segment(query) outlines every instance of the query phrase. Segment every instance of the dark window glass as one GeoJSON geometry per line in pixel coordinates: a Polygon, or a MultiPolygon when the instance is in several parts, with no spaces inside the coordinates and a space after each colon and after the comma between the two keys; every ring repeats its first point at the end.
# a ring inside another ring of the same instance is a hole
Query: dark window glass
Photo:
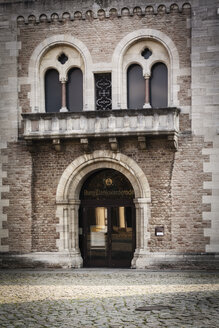
{"type": "Polygon", "coordinates": [[[63,65],[68,61],[68,57],[63,53],[58,57],[58,61],[63,65]]]}
{"type": "Polygon", "coordinates": [[[83,109],[83,76],[82,71],[78,68],[72,68],[68,73],[68,79],[66,87],[66,101],[68,110],[76,112],[84,110],[83,109]]]}
{"type": "Polygon", "coordinates": [[[53,69],[48,69],[45,75],[45,102],[46,112],[58,112],[61,108],[61,83],[59,80],[59,74],[57,70],[53,69]]]}
{"type": "Polygon", "coordinates": [[[150,103],[152,107],[167,107],[168,99],[167,95],[168,85],[167,68],[165,64],[161,63],[156,63],[152,68],[151,72],[150,85],[150,103]]]}
{"type": "Polygon", "coordinates": [[[139,108],[143,108],[143,106],[145,102],[145,78],[144,80],[142,69],[140,65],[134,64],[128,68],[127,75],[127,88],[128,104],[128,108],[132,109],[139,108]]]}
{"type": "Polygon", "coordinates": [[[112,105],[111,86],[111,73],[102,73],[100,74],[95,74],[95,90],[96,110],[110,110],[112,109],[112,105]]]}
{"type": "Polygon", "coordinates": [[[152,54],[152,52],[147,48],[146,48],[142,51],[141,55],[146,59],[148,59],[152,54]]]}

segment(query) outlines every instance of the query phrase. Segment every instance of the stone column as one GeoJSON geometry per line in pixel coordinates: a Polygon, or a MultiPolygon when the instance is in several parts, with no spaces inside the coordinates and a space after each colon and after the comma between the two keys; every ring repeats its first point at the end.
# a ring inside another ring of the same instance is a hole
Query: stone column
{"type": "Polygon", "coordinates": [[[64,251],[68,251],[69,247],[68,248],[69,232],[69,221],[68,219],[69,215],[69,211],[67,207],[63,209],[63,247],[64,251]]]}
{"type": "Polygon", "coordinates": [[[151,200],[148,198],[137,198],[139,199],[134,199],[134,201],[136,209],[136,248],[132,262],[131,266],[134,268],[145,268],[147,264],[147,258],[149,253],[148,248],[148,240],[150,236],[148,230],[148,224],[150,216],[150,206],[151,200]]]}
{"type": "Polygon", "coordinates": [[[77,268],[82,267],[83,263],[83,261],[79,248],[79,220],[78,216],[80,203],[80,200],[72,200],[70,201],[69,210],[69,250],[71,258],[71,266],[75,268],[77,268]]]}
{"type": "Polygon", "coordinates": [[[60,112],[67,112],[68,110],[66,106],[66,85],[67,79],[65,78],[61,78],[61,81],[60,79],[62,86],[62,106],[60,110],[60,112]]]}
{"type": "Polygon", "coordinates": [[[149,100],[149,82],[150,76],[149,74],[145,74],[144,76],[145,80],[145,103],[143,107],[144,108],[151,108],[151,106],[149,100]]]}

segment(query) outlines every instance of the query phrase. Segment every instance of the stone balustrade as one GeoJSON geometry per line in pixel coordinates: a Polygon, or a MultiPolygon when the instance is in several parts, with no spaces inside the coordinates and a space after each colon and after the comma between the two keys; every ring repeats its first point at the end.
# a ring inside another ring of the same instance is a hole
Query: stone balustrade
{"type": "Polygon", "coordinates": [[[23,135],[24,139],[29,140],[37,139],[72,138],[107,137],[128,136],[132,135],[136,136],[159,135],[176,135],[179,129],[179,114],[180,110],[177,108],[166,108],[162,109],[157,109],[122,110],[100,111],[69,112],[59,113],[28,113],[22,114],[24,126],[23,135]]]}

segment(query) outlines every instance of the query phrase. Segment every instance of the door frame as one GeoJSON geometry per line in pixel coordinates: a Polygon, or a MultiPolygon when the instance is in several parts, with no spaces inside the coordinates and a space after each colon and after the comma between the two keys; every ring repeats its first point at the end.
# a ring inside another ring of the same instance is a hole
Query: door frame
{"type": "MultiPolygon", "coordinates": [[[[87,217],[87,213],[86,209],[89,208],[103,207],[107,208],[108,217],[107,224],[107,252],[106,265],[102,266],[101,264],[99,267],[108,267],[112,268],[117,266],[112,264],[112,221],[111,217],[112,213],[112,207],[131,207],[132,217],[132,259],[136,248],[136,228],[135,205],[133,200],[120,199],[122,200],[82,200],[81,205],[79,209],[79,225],[82,219],[82,242],[80,250],[82,255],[83,261],[83,267],[94,267],[99,266],[94,264],[93,265],[89,265],[87,257],[87,237],[88,229],[87,231],[88,226],[86,224],[87,217]]],[[[117,267],[131,267],[131,261],[129,266],[124,264],[117,267]]]]}
{"type": "Polygon", "coordinates": [[[151,254],[148,245],[148,241],[150,237],[148,226],[151,215],[150,209],[151,203],[151,193],[149,184],[145,173],[141,168],[136,161],[120,152],[113,152],[109,150],[96,150],[88,154],[83,154],[72,161],[63,172],[58,183],[56,194],[56,216],[58,221],[56,226],[56,230],[59,236],[56,241],[57,251],[57,262],[60,258],[65,262],[67,267],[79,268],[83,266],[83,262],[78,245],[78,238],[79,234],[78,229],[78,211],[80,204],[80,192],[82,187],[88,176],[98,169],[109,168],[115,169],[125,175],[128,179],[133,187],[135,196],[134,201],[136,213],[136,248],[131,266],[133,268],[145,268],[149,263],[151,254]]]}

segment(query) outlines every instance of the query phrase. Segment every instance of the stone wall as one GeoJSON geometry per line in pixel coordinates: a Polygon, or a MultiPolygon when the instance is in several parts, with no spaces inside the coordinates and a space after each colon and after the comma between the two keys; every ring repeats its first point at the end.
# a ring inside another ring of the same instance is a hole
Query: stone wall
{"type": "MultiPolygon", "coordinates": [[[[91,76],[89,83],[85,88],[84,93],[86,92],[86,88],[90,88],[93,83],[93,72],[97,72],[102,70],[113,71],[112,57],[117,46],[125,36],[136,31],[145,31],[145,35],[148,30],[156,30],[161,40],[164,34],[175,44],[179,57],[178,79],[174,88],[178,89],[177,99],[174,99],[172,105],[179,105],[185,113],[190,111],[191,100],[190,87],[191,82],[190,69],[190,38],[191,34],[190,25],[190,10],[185,8],[180,12],[177,10],[171,10],[168,14],[164,11],[159,11],[155,16],[152,11],[148,14],[134,15],[130,16],[130,13],[122,12],[120,16],[99,17],[93,18],[78,19],[69,17],[59,20],[51,18],[50,20],[30,21],[26,25],[21,18],[18,19],[19,35],[19,40],[21,43],[21,49],[19,53],[18,64],[19,69],[18,73],[21,86],[19,96],[19,101],[20,105],[25,112],[37,110],[42,111],[42,108],[35,109],[28,100],[30,88],[29,83],[31,82],[28,70],[29,68],[31,56],[38,45],[57,35],[65,35],[64,42],[76,39],[80,41],[86,48],[91,58],[88,69],[91,76]]],[[[89,96],[93,99],[85,99],[84,106],[86,110],[92,110],[94,101],[94,92],[89,96]]],[[[171,76],[172,67],[171,66],[169,76],[171,76]]],[[[89,58],[84,58],[85,63],[89,58]]],[[[87,79],[86,74],[84,79],[87,79]]]]}
{"type": "Polygon", "coordinates": [[[31,231],[32,227],[32,187],[31,189],[32,181],[32,160],[31,155],[27,150],[26,144],[23,142],[8,143],[8,147],[2,151],[3,156],[7,156],[8,162],[3,164],[3,170],[7,172],[7,176],[2,179],[3,186],[9,186],[9,192],[2,192],[1,196],[3,201],[8,200],[10,206],[4,206],[3,211],[4,215],[7,216],[7,222],[3,221],[3,228],[8,229],[8,237],[2,238],[1,242],[2,246],[7,246],[9,251],[12,253],[27,253],[31,251],[32,245],[31,231]]]}
{"type": "MultiPolygon", "coordinates": [[[[179,150],[174,153],[165,137],[155,137],[147,138],[147,149],[143,151],[138,149],[137,138],[119,138],[120,151],[135,160],[144,172],[150,184],[152,202],[149,229],[150,235],[149,248],[151,252],[186,253],[219,252],[218,224],[219,168],[218,161],[219,157],[218,76],[218,1],[214,0],[209,1],[197,0],[190,1],[191,7],[183,1],[177,1],[178,6],[171,1],[164,1],[162,6],[156,1],[137,1],[135,8],[132,1],[71,1],[71,7],[67,1],[0,1],[0,53],[1,57],[0,80],[0,131],[1,135],[0,148],[0,191],[1,195],[0,214],[0,252],[22,253],[35,252],[52,252],[57,250],[56,241],[60,236],[55,227],[58,223],[55,210],[55,195],[59,179],[65,169],[72,161],[83,153],[79,140],[65,141],[63,151],[56,152],[49,141],[35,141],[34,153],[30,153],[25,143],[18,138],[18,129],[21,125],[20,112],[31,112],[30,100],[31,82],[28,76],[29,62],[34,49],[48,37],[52,37],[58,34],[68,34],[82,41],[90,52],[94,64],[98,67],[99,63],[104,63],[105,67],[111,62],[113,51],[120,40],[129,33],[143,29],[154,29],[164,33],[175,43],[179,55],[180,75],[177,82],[179,86],[177,93],[179,105],[182,109],[179,140],[179,150]],[[165,225],[165,237],[154,237],[154,229],[156,225],[165,225]]],[[[109,149],[109,143],[103,138],[91,142],[92,149],[109,149]]]]}
{"type": "Polygon", "coordinates": [[[0,198],[1,200],[0,205],[0,252],[7,252],[9,248],[8,244],[4,242],[8,238],[7,219],[7,215],[4,209],[5,207],[9,206],[9,199],[6,198],[2,199],[1,194],[6,193],[10,191],[10,186],[6,184],[3,185],[2,180],[7,176],[7,172],[5,165],[8,161],[8,156],[6,150],[9,142],[17,141],[18,130],[17,128],[18,124],[17,91],[17,56],[19,47],[19,43],[17,41],[17,25],[16,18],[12,19],[4,10],[0,3],[0,198]],[[1,239],[3,239],[2,244],[1,239]]]}
{"type": "Polygon", "coordinates": [[[219,219],[218,215],[219,211],[219,129],[219,96],[218,92],[219,88],[219,47],[218,43],[219,35],[219,4],[216,0],[206,1],[206,7],[203,1],[195,1],[194,6],[194,11],[192,23],[192,52],[191,56],[192,60],[192,130],[195,135],[204,136],[204,140],[209,147],[203,147],[202,151],[203,155],[209,155],[209,160],[205,161],[203,165],[203,171],[212,176],[211,180],[206,179],[202,187],[207,191],[203,198],[203,203],[207,207],[211,208],[211,212],[203,211],[203,220],[211,220],[211,226],[205,229],[205,235],[209,237],[209,242],[206,248],[207,252],[219,252],[219,239],[218,235],[219,227],[219,219]],[[208,189],[212,191],[208,195],[208,189]]]}
{"type": "MultiPolygon", "coordinates": [[[[119,138],[119,151],[135,160],[147,177],[151,191],[151,217],[148,228],[150,233],[149,250],[153,252],[204,252],[206,243],[209,239],[204,236],[204,228],[208,226],[210,222],[202,220],[202,211],[208,209],[202,205],[202,197],[205,193],[202,188],[203,182],[207,176],[201,169],[202,164],[200,160],[202,156],[201,151],[204,145],[202,138],[195,138],[190,135],[180,138],[178,153],[172,150],[169,141],[162,137],[147,138],[147,150],[138,150],[137,138],[119,138]],[[164,226],[165,232],[164,237],[155,237],[155,226],[164,226]]],[[[77,157],[83,155],[83,151],[79,141],[64,141],[61,153],[54,150],[51,141],[43,142],[37,141],[34,145],[35,151],[30,155],[25,146],[19,146],[15,144],[10,144],[10,150],[8,154],[10,161],[6,168],[10,178],[3,182],[9,184],[11,191],[9,195],[5,194],[2,196],[10,199],[10,207],[5,211],[8,216],[9,240],[10,252],[27,252],[31,250],[35,252],[56,251],[56,239],[60,238],[55,228],[59,222],[56,216],[56,207],[55,202],[57,186],[64,169],[77,157]],[[30,178],[32,161],[33,167],[32,182],[30,178]],[[32,184],[32,194],[28,193],[32,184]],[[32,221],[30,219],[32,210],[32,221]],[[22,162],[23,169],[20,167],[22,162]]],[[[105,138],[91,143],[92,151],[103,149],[109,150],[109,143],[105,138]]]]}

